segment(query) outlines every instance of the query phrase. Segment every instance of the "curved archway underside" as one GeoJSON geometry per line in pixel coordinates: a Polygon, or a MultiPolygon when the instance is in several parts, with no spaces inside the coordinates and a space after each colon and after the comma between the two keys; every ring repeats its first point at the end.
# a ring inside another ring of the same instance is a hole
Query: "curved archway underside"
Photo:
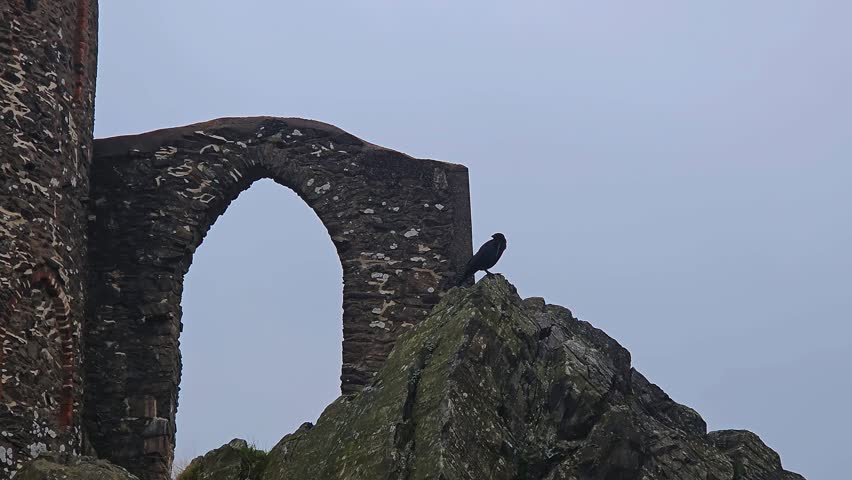
{"type": "Polygon", "coordinates": [[[269,178],[295,191],[316,213],[332,238],[343,269],[343,364],[340,387],[345,394],[359,390],[382,365],[398,336],[427,315],[445,285],[471,253],[471,230],[467,167],[438,161],[417,159],[367,143],[328,124],[300,119],[259,117],[221,119],[194,125],[95,141],[91,179],[88,295],[85,352],[86,392],[85,425],[93,447],[100,455],[125,466],[144,478],[166,478],[173,455],[177,399],[181,370],[178,336],[181,329],[181,300],[183,276],[208,229],[234,198],[258,179],[269,178]]]}

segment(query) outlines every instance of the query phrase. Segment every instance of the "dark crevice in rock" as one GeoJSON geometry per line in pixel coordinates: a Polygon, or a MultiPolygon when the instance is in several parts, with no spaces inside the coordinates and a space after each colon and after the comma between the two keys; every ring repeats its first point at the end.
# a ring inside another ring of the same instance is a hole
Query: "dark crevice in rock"
{"type": "Polygon", "coordinates": [[[406,396],[402,408],[401,421],[396,425],[394,446],[400,459],[400,468],[398,474],[399,480],[408,480],[412,473],[411,469],[414,462],[415,448],[415,433],[417,425],[414,415],[418,387],[424,371],[427,367],[434,351],[438,345],[430,340],[422,348],[413,367],[410,372],[406,387],[406,396]]]}

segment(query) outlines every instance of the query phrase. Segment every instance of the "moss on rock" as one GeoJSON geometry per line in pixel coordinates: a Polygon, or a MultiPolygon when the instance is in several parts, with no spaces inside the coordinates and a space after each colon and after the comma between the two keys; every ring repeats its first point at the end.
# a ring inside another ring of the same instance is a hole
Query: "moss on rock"
{"type": "Polygon", "coordinates": [[[122,468],[105,461],[84,457],[73,457],[58,455],[46,455],[33,460],[15,475],[15,480],[140,480],[122,468]]]}
{"type": "MultiPolygon", "coordinates": [[[[321,479],[325,480],[440,479],[546,480],[691,478],[707,480],[752,480],[738,464],[736,441],[750,436],[725,436],[725,443],[707,435],[705,423],[695,411],[675,402],[631,367],[630,353],[603,332],[574,317],[568,309],[535,298],[522,300],[509,282],[499,275],[487,278],[470,288],[450,290],[427,318],[398,340],[395,348],[372,382],[358,394],[338,398],[323,412],[316,425],[306,424],[280,441],[271,451],[262,480],[321,479]]],[[[761,461],[780,478],[801,478],[785,472],[768,447],[749,462],[761,461]]]]}

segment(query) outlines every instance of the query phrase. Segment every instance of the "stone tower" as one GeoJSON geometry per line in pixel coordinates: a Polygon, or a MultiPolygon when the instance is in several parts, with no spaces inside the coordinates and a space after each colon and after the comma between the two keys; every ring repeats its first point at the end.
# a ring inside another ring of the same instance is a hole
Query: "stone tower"
{"type": "Polygon", "coordinates": [[[21,464],[43,451],[78,452],[82,448],[81,412],[82,384],[80,346],[84,311],[87,208],[92,141],[97,31],[97,0],[1,0],[0,5],[0,203],[0,376],[0,477],[8,479],[21,464]]]}

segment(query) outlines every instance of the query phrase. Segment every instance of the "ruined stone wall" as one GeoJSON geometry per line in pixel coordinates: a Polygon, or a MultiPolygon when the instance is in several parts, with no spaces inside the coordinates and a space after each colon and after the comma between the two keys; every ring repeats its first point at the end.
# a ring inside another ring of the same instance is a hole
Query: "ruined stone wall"
{"type": "Polygon", "coordinates": [[[81,409],[80,332],[83,318],[86,241],[86,206],[92,134],[96,55],[97,0],[0,0],[0,345],[0,478],[10,478],[22,464],[45,450],[76,452],[81,446],[80,413],[81,409]]]}
{"type": "MultiPolygon", "coordinates": [[[[96,141],[92,173],[88,315],[86,332],[86,425],[96,452],[146,479],[166,479],[172,460],[181,365],[179,347],[182,283],[194,253],[212,224],[238,194],[260,178],[269,178],[295,191],[316,213],[330,234],[343,268],[343,393],[355,391],[368,382],[385,360],[398,336],[422,319],[438,301],[445,281],[464,265],[472,250],[467,169],[460,165],[416,159],[365,142],[330,125],[298,119],[246,118],[226,119],[145,134],[96,141]]],[[[273,215],[276,207],[270,204],[267,214],[273,215]]]]}
{"type": "Polygon", "coordinates": [[[415,159],[365,142],[329,125],[295,119],[226,119],[193,126],[99,141],[91,158],[97,33],[97,1],[0,0],[0,287],[0,479],[10,478],[21,465],[44,451],[75,453],[88,448],[150,479],[166,478],[172,457],[181,363],[179,349],[181,285],[193,253],[214,221],[237,195],[259,178],[271,178],[294,191],[313,208],[329,232],[344,268],[342,392],[354,392],[367,383],[384,361],[399,334],[423,318],[439,298],[444,282],[461,267],[471,251],[469,194],[465,166],[415,159]]]}

